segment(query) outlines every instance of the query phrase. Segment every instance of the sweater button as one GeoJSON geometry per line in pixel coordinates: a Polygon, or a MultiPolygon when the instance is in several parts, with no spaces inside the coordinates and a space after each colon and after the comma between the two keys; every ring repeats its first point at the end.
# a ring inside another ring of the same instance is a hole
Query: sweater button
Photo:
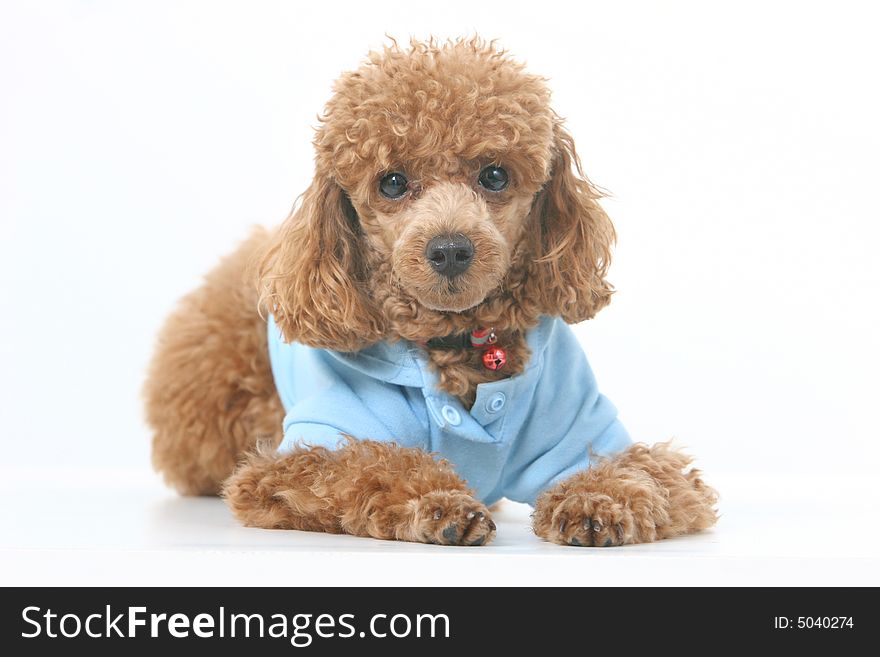
{"type": "Polygon", "coordinates": [[[485,405],[486,411],[489,413],[498,413],[503,409],[506,403],[506,398],[505,394],[501,392],[497,392],[488,399],[485,405]]]}
{"type": "Polygon", "coordinates": [[[444,405],[441,410],[441,414],[446,421],[453,426],[457,426],[461,424],[461,417],[459,413],[456,409],[449,405],[444,405]]]}

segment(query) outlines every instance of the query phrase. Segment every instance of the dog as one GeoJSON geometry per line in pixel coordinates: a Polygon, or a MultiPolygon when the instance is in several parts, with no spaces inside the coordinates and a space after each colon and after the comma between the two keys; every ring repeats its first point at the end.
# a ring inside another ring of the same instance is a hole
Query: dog
{"type": "Polygon", "coordinates": [[[442,42],[390,43],[337,81],[316,133],[314,179],[280,229],[257,231],[207,276],[203,285],[183,299],[163,327],[145,385],[146,418],[153,431],[153,463],[169,484],[185,495],[222,495],[237,518],[247,526],[315,531],[448,545],[486,545],[497,533],[488,505],[503,497],[533,504],[533,531],[557,544],[604,547],[651,541],[699,531],[715,524],[717,495],[689,465],[691,459],[666,444],[633,443],[597,385],[584,354],[568,325],[591,318],[610,301],[613,289],[606,279],[615,232],[582,168],[572,138],[551,106],[546,79],[532,74],[493,43],[473,38],[442,42]]]}

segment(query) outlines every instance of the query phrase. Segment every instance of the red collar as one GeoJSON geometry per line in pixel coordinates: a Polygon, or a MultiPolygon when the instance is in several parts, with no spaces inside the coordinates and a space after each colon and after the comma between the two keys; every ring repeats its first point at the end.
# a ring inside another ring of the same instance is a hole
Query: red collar
{"type": "Polygon", "coordinates": [[[467,333],[458,333],[431,339],[420,343],[426,349],[454,350],[465,349],[469,347],[484,350],[482,358],[484,367],[493,370],[499,370],[506,364],[507,358],[506,352],[503,348],[495,346],[497,338],[494,328],[480,328],[467,333]]]}

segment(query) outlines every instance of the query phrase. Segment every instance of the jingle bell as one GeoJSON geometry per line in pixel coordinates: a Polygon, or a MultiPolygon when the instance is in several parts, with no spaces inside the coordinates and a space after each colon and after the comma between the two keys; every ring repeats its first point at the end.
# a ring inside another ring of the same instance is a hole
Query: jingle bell
{"type": "Polygon", "coordinates": [[[505,349],[498,347],[493,347],[485,351],[482,356],[483,363],[485,367],[493,371],[501,369],[507,363],[507,355],[505,349]]]}

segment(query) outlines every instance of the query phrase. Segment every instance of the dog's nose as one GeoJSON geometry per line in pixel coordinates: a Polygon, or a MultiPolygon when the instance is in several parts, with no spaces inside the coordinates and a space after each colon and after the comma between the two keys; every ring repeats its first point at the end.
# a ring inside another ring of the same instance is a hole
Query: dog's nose
{"type": "Polygon", "coordinates": [[[452,278],[466,271],[473,261],[474,247],[470,239],[462,233],[435,236],[428,242],[426,250],[426,257],[435,271],[444,276],[452,278]]]}

